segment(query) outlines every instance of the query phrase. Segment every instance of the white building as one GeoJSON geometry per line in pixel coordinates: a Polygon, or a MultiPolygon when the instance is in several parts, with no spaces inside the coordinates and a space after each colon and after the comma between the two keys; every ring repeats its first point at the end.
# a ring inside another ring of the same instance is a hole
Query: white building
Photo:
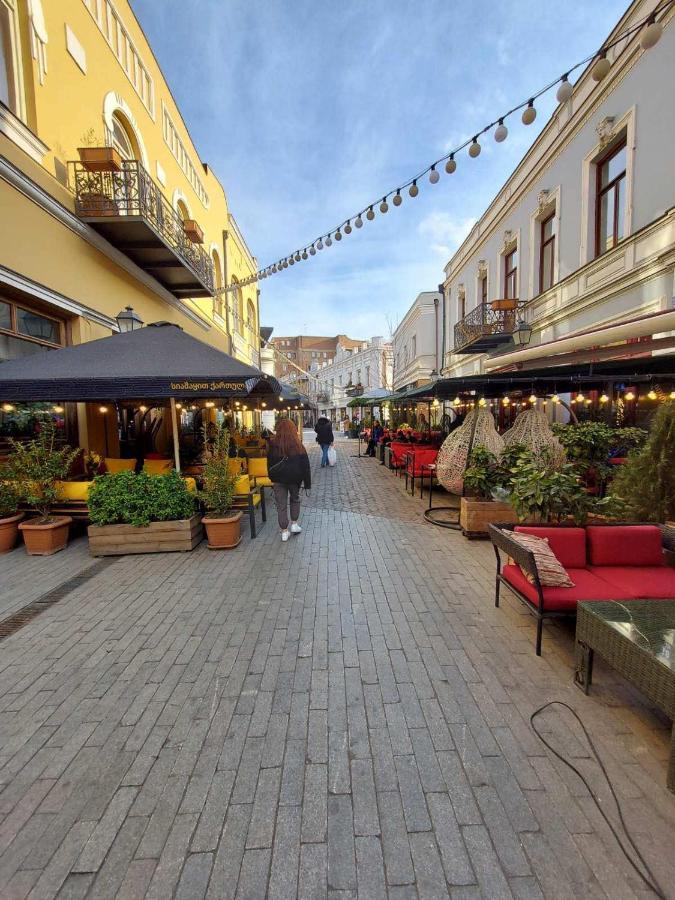
{"type": "Polygon", "coordinates": [[[421,385],[438,376],[442,363],[442,322],[441,293],[437,291],[427,291],[419,294],[396,329],[393,335],[393,386],[396,391],[421,385]]]}
{"type": "MultiPolygon", "coordinates": [[[[675,81],[675,8],[671,6],[663,17],[664,33],[655,48],[642,50],[639,30],[607,52],[612,69],[599,84],[591,75],[592,64],[581,75],[569,100],[560,104],[538,138],[445,268],[442,305],[445,327],[443,375],[463,375],[518,364],[525,367],[630,354],[629,344],[640,340],[640,352],[675,346],[674,276],[675,262],[675,106],[671,95],[675,81]],[[511,336],[522,320],[533,327],[530,343],[525,349],[515,346],[511,336]]],[[[646,18],[657,5],[656,0],[636,0],[617,24],[605,44],[646,18]]]]}
{"type": "Polygon", "coordinates": [[[315,373],[316,378],[317,402],[319,413],[338,423],[348,416],[348,403],[353,397],[367,394],[371,391],[379,389],[392,389],[392,345],[379,335],[351,350],[339,345],[334,359],[318,367],[315,373]]]}

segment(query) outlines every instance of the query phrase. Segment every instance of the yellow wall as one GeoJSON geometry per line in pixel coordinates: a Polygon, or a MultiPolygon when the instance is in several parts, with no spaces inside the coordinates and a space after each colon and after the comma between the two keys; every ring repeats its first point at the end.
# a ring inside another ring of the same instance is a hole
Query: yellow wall
{"type": "MultiPolygon", "coordinates": [[[[202,164],[150,48],[126,0],[115,0],[115,7],[154,85],[154,118],[143,103],[88,9],[106,0],[41,0],[48,37],[47,52],[48,65],[41,84],[39,66],[29,50],[30,20],[27,0],[16,0],[20,28],[26,124],[50,150],[39,166],[5,136],[0,134],[0,152],[68,208],[74,211],[74,198],[66,182],[67,162],[78,158],[77,148],[87,142],[84,137],[93,129],[99,144],[107,143],[104,110],[117,102],[141,138],[147,169],[170,203],[178,190],[204,232],[204,251],[216,248],[222,265],[224,260],[223,231],[228,232],[227,276],[241,281],[255,272],[255,263],[233,228],[224,190],[211,169],[202,164]],[[207,208],[163,139],[163,105],[167,110],[209,199],[207,208]],[[67,40],[84,52],[84,73],[67,48],[67,40]],[[165,175],[165,185],[160,184],[157,163],[165,175]]],[[[195,336],[228,350],[230,345],[222,323],[212,321],[213,305],[211,298],[185,302],[211,326],[204,330],[10,185],[0,178],[0,204],[3,238],[0,242],[0,264],[113,317],[123,306],[131,304],[145,322],[161,320],[175,321],[195,336]]],[[[256,283],[243,288],[245,309],[249,301],[254,305],[256,334],[259,327],[256,283]]],[[[185,61],[186,78],[199,71],[199,60],[185,61]]],[[[100,336],[83,328],[82,338],[100,336]]],[[[245,348],[234,348],[242,356],[245,348]]]]}

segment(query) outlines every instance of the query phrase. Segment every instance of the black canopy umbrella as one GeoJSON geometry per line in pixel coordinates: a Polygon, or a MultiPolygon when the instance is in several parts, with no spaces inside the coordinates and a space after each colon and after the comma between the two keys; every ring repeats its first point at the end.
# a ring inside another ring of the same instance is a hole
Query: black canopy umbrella
{"type": "Polygon", "coordinates": [[[158,323],[140,329],[103,338],[78,345],[6,362],[0,365],[0,399],[8,401],[96,401],[140,398],[153,399],[212,397],[261,397],[278,394],[282,391],[276,379],[187,334],[178,326],[168,323],[158,323]]]}

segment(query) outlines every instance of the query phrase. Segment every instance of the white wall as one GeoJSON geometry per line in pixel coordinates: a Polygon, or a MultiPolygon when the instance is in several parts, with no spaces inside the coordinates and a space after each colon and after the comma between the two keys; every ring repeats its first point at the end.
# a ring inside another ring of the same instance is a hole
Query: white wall
{"type": "Polygon", "coordinates": [[[430,380],[437,366],[441,365],[442,308],[440,304],[441,293],[430,291],[419,294],[396,329],[393,336],[393,378],[395,390],[430,380]]]}

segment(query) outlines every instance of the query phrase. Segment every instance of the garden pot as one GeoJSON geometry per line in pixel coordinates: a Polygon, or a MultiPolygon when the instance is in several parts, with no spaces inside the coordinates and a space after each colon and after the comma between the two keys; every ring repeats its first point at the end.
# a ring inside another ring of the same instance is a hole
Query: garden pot
{"type": "Polygon", "coordinates": [[[112,147],[83,147],[78,149],[78,153],[81,161],[85,169],[92,172],[107,171],[120,171],[122,168],[122,160],[118,151],[112,147]]]}
{"type": "Polygon", "coordinates": [[[502,299],[497,299],[491,302],[491,308],[495,311],[514,311],[517,307],[517,300],[510,298],[500,298],[502,299]]]}
{"type": "Polygon", "coordinates": [[[183,228],[186,235],[191,242],[200,244],[204,242],[204,237],[202,229],[196,221],[191,219],[187,219],[183,221],[183,228]]]}
{"type": "Polygon", "coordinates": [[[489,537],[488,524],[509,524],[518,522],[517,517],[511,505],[505,502],[493,500],[481,500],[463,497],[460,501],[460,523],[464,536],[470,539],[489,537]]]}
{"type": "Polygon", "coordinates": [[[71,516],[56,516],[44,524],[34,518],[20,523],[18,527],[22,532],[27,552],[31,555],[51,555],[65,548],[68,542],[69,532],[69,527],[72,521],[71,516]]]}
{"type": "Polygon", "coordinates": [[[166,552],[189,552],[201,542],[203,533],[199,515],[195,514],[189,519],[153,522],[146,526],[139,527],[128,524],[115,524],[99,526],[92,525],[88,527],[89,550],[92,556],[109,556],[166,552]]]}
{"type": "Polygon", "coordinates": [[[242,517],[242,511],[236,511],[224,517],[203,517],[202,522],[206,530],[209,549],[217,549],[234,548],[240,543],[241,539],[240,521],[242,517]]]}
{"type": "Polygon", "coordinates": [[[24,513],[19,513],[10,517],[0,519],[0,554],[11,551],[15,546],[18,534],[19,524],[24,517],[24,513]]]}

